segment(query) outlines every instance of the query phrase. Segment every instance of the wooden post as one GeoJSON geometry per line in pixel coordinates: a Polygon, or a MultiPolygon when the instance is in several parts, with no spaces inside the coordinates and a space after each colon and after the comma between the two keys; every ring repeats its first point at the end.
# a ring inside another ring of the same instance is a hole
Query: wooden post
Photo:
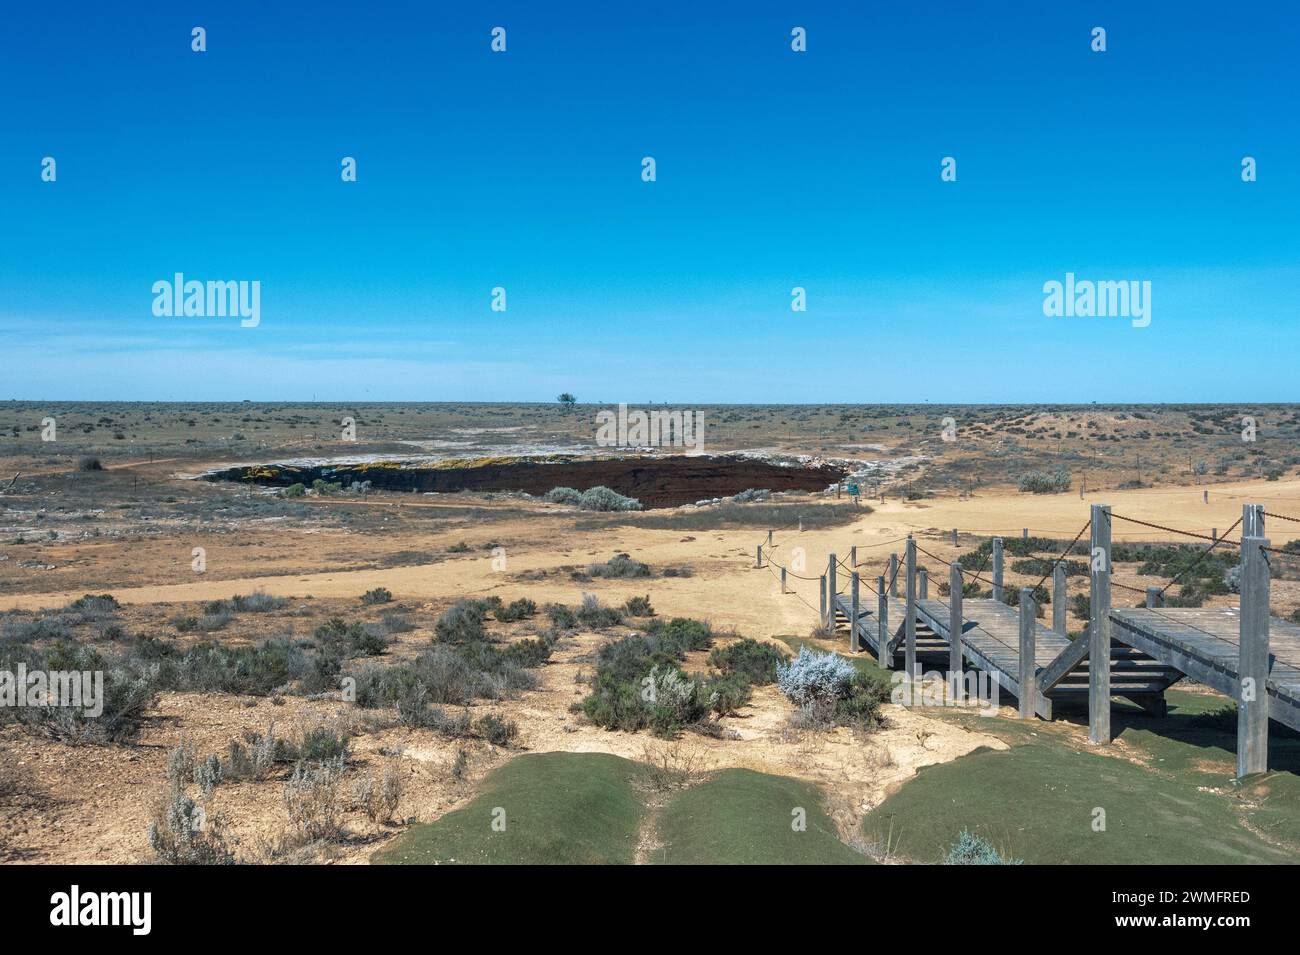
{"type": "Polygon", "coordinates": [[[906,578],[905,583],[906,605],[905,633],[906,645],[906,670],[909,680],[917,678],[916,654],[916,552],[914,539],[909,535],[906,542],[905,553],[905,568],[906,578]]]}
{"type": "Polygon", "coordinates": [[[897,599],[898,593],[897,585],[898,563],[898,555],[891,552],[889,562],[889,595],[897,599]]]}
{"type": "Polygon", "coordinates": [[[992,560],[993,572],[992,599],[1001,603],[1004,597],[1003,584],[1003,542],[1001,538],[994,538],[992,545],[992,560]]]}
{"type": "Polygon", "coordinates": [[[887,646],[890,636],[888,618],[888,602],[885,577],[880,575],[877,579],[878,607],[878,648],[877,659],[880,666],[886,670],[892,670],[893,656],[888,650],[887,646]]]}
{"type": "Polygon", "coordinates": [[[858,566],[857,553],[857,545],[851,545],[850,558],[849,564],[851,568],[855,568],[858,566]]]}
{"type": "Polygon", "coordinates": [[[756,558],[756,563],[755,567],[761,569],[763,565],[762,560],[762,544],[757,545],[756,558]]]}
{"type": "Polygon", "coordinates": [[[1268,556],[1264,549],[1270,545],[1268,539],[1253,536],[1243,537],[1241,547],[1239,673],[1237,735],[1237,778],[1266,771],[1268,750],[1268,705],[1267,682],[1269,666],[1270,623],[1269,616],[1270,574],[1268,556]]]}
{"type": "Polygon", "coordinates": [[[1244,504],[1243,509],[1243,515],[1241,537],[1264,537],[1264,506],[1257,504],[1244,504]]]}
{"type": "Polygon", "coordinates": [[[769,529],[767,533],[768,536],[767,543],[770,552],[773,544],[773,530],[769,529]]]}
{"type": "Polygon", "coordinates": [[[960,563],[954,562],[950,566],[949,635],[950,636],[949,671],[948,678],[950,693],[955,701],[960,702],[964,697],[964,688],[962,683],[963,669],[963,656],[961,648],[961,635],[963,631],[962,589],[963,581],[960,563]]]}
{"type": "Polygon", "coordinates": [[[851,606],[849,636],[849,647],[851,653],[856,653],[858,649],[857,629],[860,611],[859,589],[860,581],[860,575],[855,569],[851,575],[851,606]]]}
{"type": "Polygon", "coordinates": [[[1033,589],[1027,588],[1020,588],[1019,611],[1019,716],[1021,720],[1034,718],[1037,694],[1036,635],[1036,603],[1033,596],[1033,589]]]}
{"type": "Polygon", "coordinates": [[[1055,565],[1053,571],[1053,590],[1052,594],[1053,618],[1053,631],[1063,636],[1068,636],[1067,619],[1068,601],[1066,567],[1064,561],[1058,561],[1055,565]]]}
{"type": "Polygon", "coordinates": [[[822,575],[820,579],[820,603],[821,621],[824,629],[826,621],[827,602],[826,589],[826,576],[822,575]]]}
{"type": "Polygon", "coordinates": [[[1029,536],[1029,528],[1022,528],[1022,539],[1027,540],[1029,536]]]}
{"type": "Polygon", "coordinates": [[[1212,528],[1211,538],[1213,542],[1217,543],[1218,537],[1217,528],[1212,528]]]}
{"type": "Polygon", "coordinates": [[[1149,609],[1155,609],[1160,607],[1163,602],[1161,595],[1161,588],[1155,587],[1148,587],[1146,590],[1145,607],[1149,609]]]}
{"type": "Polygon", "coordinates": [[[929,598],[928,589],[928,568],[920,568],[918,572],[919,580],[919,598],[924,600],[929,598]]]}
{"type": "Polygon", "coordinates": [[[837,567],[836,554],[830,553],[828,561],[827,581],[828,585],[827,620],[826,625],[830,636],[833,636],[835,625],[835,605],[837,589],[836,571],[837,567]]]}
{"type": "Polygon", "coordinates": [[[952,538],[952,546],[958,546],[958,530],[954,527],[951,532],[952,538]]]}
{"type": "Polygon", "coordinates": [[[787,594],[787,568],[783,566],[781,568],[780,574],[781,594],[787,594]]]}
{"type": "Polygon", "coordinates": [[[1090,742],[1097,744],[1107,744],[1111,741],[1110,676],[1111,624],[1109,617],[1111,606],[1111,513],[1109,505],[1092,505],[1091,510],[1089,656],[1089,714],[1090,742]]]}
{"type": "Polygon", "coordinates": [[[1208,505],[1208,490],[1203,490],[1203,502],[1208,505]]]}

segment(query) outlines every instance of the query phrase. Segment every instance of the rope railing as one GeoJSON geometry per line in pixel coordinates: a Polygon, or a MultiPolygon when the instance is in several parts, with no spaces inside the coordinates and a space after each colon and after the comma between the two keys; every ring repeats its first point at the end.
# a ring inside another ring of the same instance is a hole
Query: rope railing
{"type": "MultiPolygon", "coordinates": [[[[1241,542],[1228,540],[1223,537],[1215,537],[1184,530],[1128,517],[1120,514],[1112,513],[1112,518],[1174,534],[1182,535],[1188,537],[1208,541],[1213,544],[1226,543],[1239,547],[1241,542]]],[[[1229,530],[1229,532],[1241,523],[1240,518],[1229,530]]]]}
{"type": "MultiPolygon", "coordinates": [[[[1112,512],[1111,518],[1164,533],[1208,542],[1209,546],[1192,562],[1168,580],[1158,592],[1158,597],[1163,597],[1169,589],[1180,582],[1202,564],[1217,547],[1224,544],[1240,548],[1242,542],[1228,537],[1243,523],[1240,517],[1222,534],[1208,535],[1112,512]]],[[[894,545],[916,538],[909,536],[855,545],[854,561],[836,556],[835,566],[850,575],[842,589],[837,589],[826,595],[830,602],[847,593],[854,573],[871,594],[881,596],[880,591],[869,582],[870,573],[863,574],[858,569],[863,565],[856,561],[856,548],[866,549],[894,545]]],[[[804,533],[801,520],[799,531],[780,540],[759,544],[765,558],[764,565],[775,578],[777,569],[799,581],[815,582],[824,579],[824,575],[810,576],[798,573],[773,558],[773,551],[804,533]]],[[[1053,574],[1056,567],[1066,560],[1092,525],[1090,520],[1082,526],[1057,557],[1048,560],[1047,569],[1030,590],[1037,592],[1053,574]]],[[[964,568],[960,571],[963,584],[975,582],[992,588],[996,585],[984,575],[992,556],[991,551],[986,553],[980,568],[973,572],[964,568]]],[[[891,575],[889,571],[890,560],[884,560],[878,577],[887,577],[886,593],[894,591],[903,562],[898,560],[891,575]]],[[[1145,596],[1153,589],[1137,587],[1115,580],[1112,572],[1111,587],[1145,596]]],[[[915,550],[942,565],[956,562],[938,555],[916,543],[915,550]]],[[[1300,561],[1300,552],[1264,546],[1263,551],[1300,561]]],[[[1300,524],[1300,518],[1260,509],[1265,517],[1300,524]]],[[[816,609],[796,591],[790,590],[798,599],[812,610],[816,609]]],[[[1015,532],[1007,532],[1002,536],[1010,536],[1015,532]]],[[[1053,531],[1036,533],[1057,534],[1053,531]]],[[[780,530],[795,526],[791,524],[780,530]]]]}
{"type": "MultiPolygon", "coordinates": [[[[1199,557],[1171,579],[1159,592],[1159,596],[1163,597],[1164,593],[1182,577],[1204,561],[1220,542],[1224,542],[1223,537],[1219,540],[1212,543],[1210,547],[1205,549],[1199,557]]],[[[1242,523],[1242,517],[1237,520],[1225,533],[1231,533],[1236,527],[1242,523]]],[[[1229,544],[1234,542],[1227,541],[1229,544]]]]}
{"type": "Polygon", "coordinates": [[[1056,566],[1066,559],[1075,546],[1081,538],[1083,533],[1087,532],[1091,526],[1091,519],[1083,525],[1083,526],[1059,557],[1054,560],[1049,564],[1049,568],[1035,585],[1033,589],[1036,591],[1054,571],[1056,566]]]}

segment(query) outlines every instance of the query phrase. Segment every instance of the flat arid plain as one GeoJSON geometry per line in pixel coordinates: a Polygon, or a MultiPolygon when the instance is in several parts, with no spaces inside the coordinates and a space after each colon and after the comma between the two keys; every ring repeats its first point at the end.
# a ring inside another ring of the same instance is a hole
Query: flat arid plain
{"type": "Polygon", "coordinates": [[[1206,548],[1216,537],[1239,538],[1243,504],[1264,504],[1272,548],[1271,614],[1294,619],[1300,610],[1300,562],[1285,559],[1300,519],[1300,406],[703,406],[700,450],[597,446],[597,404],[104,404],[5,402],[0,412],[0,667],[103,672],[102,714],[11,705],[0,714],[0,862],[757,862],[932,863],[981,857],[1030,863],[1267,863],[1292,861],[1300,844],[1300,746],[1291,730],[1271,724],[1268,771],[1237,779],[1234,702],[1186,678],[1167,690],[1162,714],[1115,699],[1112,744],[1090,745],[1087,708],[1059,707],[1052,720],[1022,720],[1007,695],[995,707],[899,704],[888,672],[819,616],[819,578],[837,554],[841,592],[853,566],[870,587],[913,534],[934,593],[947,594],[948,562],[960,558],[973,596],[984,596],[992,538],[1004,539],[1006,592],[1038,586],[1063,554],[1069,569],[1068,635],[1087,627],[1089,506],[1113,508],[1114,606],[1137,606],[1154,586],[1171,606],[1235,609],[1235,547],[1206,548]],[[783,676],[802,651],[849,669],[837,701],[803,697],[783,676]]]}

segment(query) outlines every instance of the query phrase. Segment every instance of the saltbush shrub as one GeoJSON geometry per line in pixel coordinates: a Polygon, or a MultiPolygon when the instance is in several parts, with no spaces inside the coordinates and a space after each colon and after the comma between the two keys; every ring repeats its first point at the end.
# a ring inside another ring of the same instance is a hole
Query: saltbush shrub
{"type": "Polygon", "coordinates": [[[776,670],[776,680],[778,687],[785,696],[798,706],[811,702],[846,698],[852,690],[856,670],[851,664],[833,652],[819,653],[803,645],[792,662],[778,664],[776,670]]]}
{"type": "Polygon", "coordinates": [[[944,860],[944,865],[1021,865],[1021,860],[1004,858],[987,839],[972,834],[964,828],[958,838],[951,846],[944,860]]]}
{"type": "Polygon", "coordinates": [[[737,674],[751,685],[767,685],[776,681],[778,667],[790,661],[788,655],[772,645],[746,638],[724,648],[712,650],[708,662],[725,674],[737,674]]]}
{"type": "Polygon", "coordinates": [[[1018,482],[1019,491],[1039,494],[1048,493],[1058,493],[1070,490],[1071,478],[1069,470],[1062,466],[1051,471],[1031,470],[1021,475],[1018,482]]]}

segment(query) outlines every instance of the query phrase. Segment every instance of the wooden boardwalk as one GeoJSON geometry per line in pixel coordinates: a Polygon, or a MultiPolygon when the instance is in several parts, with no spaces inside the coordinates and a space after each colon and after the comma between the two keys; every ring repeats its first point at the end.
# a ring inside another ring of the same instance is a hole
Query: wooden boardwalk
{"type": "MultiPolygon", "coordinates": [[[[1238,697],[1242,678],[1239,666],[1240,654],[1240,608],[1157,608],[1153,609],[1113,609],[1110,614],[1114,638],[1128,644],[1150,656],[1176,667],[1193,679],[1234,699],[1238,697]]],[[[1275,617],[1269,620],[1269,650],[1267,688],[1269,717],[1300,732],[1300,627],[1275,617]]]]}
{"type": "MultiPolygon", "coordinates": [[[[1111,743],[1111,705],[1116,695],[1133,701],[1150,713],[1165,715],[1164,690],[1187,676],[1233,699],[1237,705],[1237,776],[1266,771],[1270,719],[1300,731],[1300,626],[1270,616],[1271,547],[1264,533],[1264,505],[1245,504],[1239,541],[1223,540],[1213,531],[1207,551],[1223,542],[1240,549],[1238,608],[1163,608],[1162,595],[1178,578],[1161,588],[1147,588],[1145,608],[1116,608],[1112,601],[1112,584],[1111,541],[1113,519],[1146,522],[1113,514],[1106,505],[1090,506],[1088,550],[1089,621],[1084,634],[1072,640],[1066,635],[1067,569],[1064,558],[1079,536],[1051,566],[1052,627],[1004,603],[1004,541],[991,539],[992,582],[955,563],[948,565],[947,600],[929,599],[930,570],[917,565],[918,544],[908,536],[903,560],[894,552],[873,588],[858,571],[857,546],[850,548],[848,595],[838,592],[836,554],[829,554],[827,572],[822,577],[821,627],[832,629],[845,622],[852,652],[866,647],[889,670],[913,669],[913,678],[938,668],[958,695],[966,668],[979,669],[1018,699],[1021,718],[1052,717],[1054,704],[1072,701],[1087,704],[1090,742],[1111,743]],[[960,596],[972,581],[991,585],[988,597],[960,596]],[[880,597],[888,582],[892,594],[880,597]]],[[[1021,588],[1019,604],[1033,611],[1034,589],[1021,588]]]]}
{"type": "MultiPolygon", "coordinates": [[[[961,646],[964,663],[987,673],[1002,688],[1020,700],[1020,611],[996,600],[966,598],[962,603],[963,620],[961,646]]],[[[1090,666],[1086,636],[1072,640],[1035,620],[1034,657],[1037,691],[1033,710],[1044,719],[1052,719],[1054,701],[1086,704],[1090,666]]],[[[1150,711],[1163,713],[1163,691],[1183,677],[1184,671],[1134,647],[1117,642],[1111,648],[1111,688],[1114,695],[1128,698],[1150,711]]],[[[917,599],[917,665],[947,667],[950,651],[950,606],[941,599],[917,599]]],[[[879,644],[880,625],[876,608],[859,607],[858,645],[869,649],[888,669],[900,669],[904,649],[906,601],[889,597],[887,638],[883,657],[879,644]]],[[[838,616],[848,625],[852,602],[841,594],[836,601],[838,616]]]]}

